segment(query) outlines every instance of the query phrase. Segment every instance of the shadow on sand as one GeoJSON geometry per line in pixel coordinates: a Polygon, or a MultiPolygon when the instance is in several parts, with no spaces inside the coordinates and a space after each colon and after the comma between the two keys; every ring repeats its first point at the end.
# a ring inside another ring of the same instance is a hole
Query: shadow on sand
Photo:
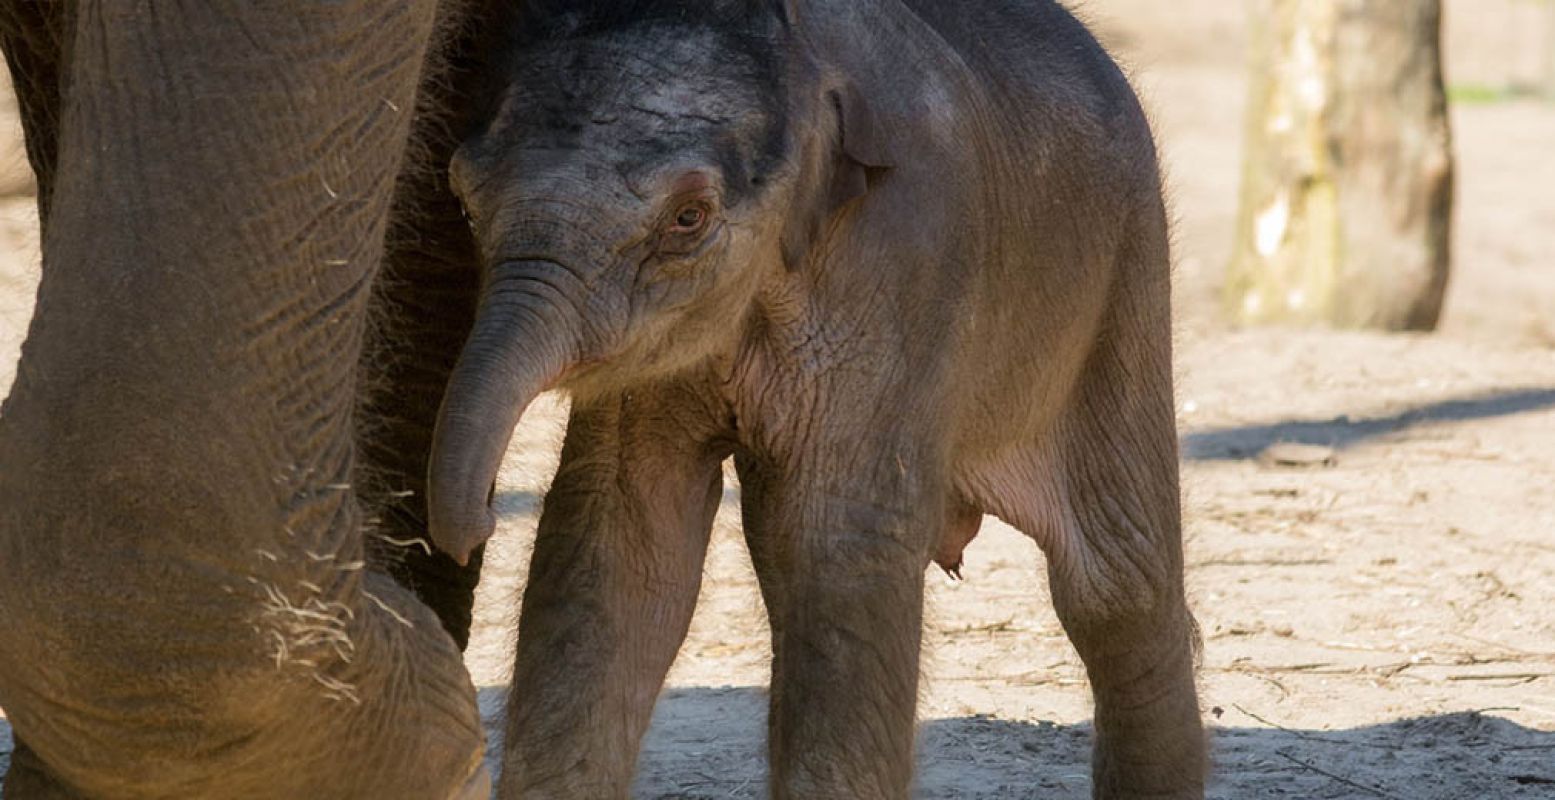
{"type": "MultiPolygon", "coordinates": [[[[1555,797],[1555,732],[1541,731],[1470,710],[1338,731],[1311,731],[1257,727],[1217,727],[1214,732],[1214,770],[1208,798],[1406,798],[1410,800],[1531,800],[1555,797]]],[[[1034,797],[1081,800],[1089,797],[1089,725],[1015,722],[977,716],[925,721],[920,728],[917,798],[954,800],[997,800],[1034,797]]],[[[755,687],[697,688],[668,689],[661,697],[642,754],[634,796],[640,800],[691,800],[765,797],[765,691],[755,687]]],[[[504,687],[482,688],[480,702],[490,736],[488,758],[495,769],[504,687]]],[[[0,718],[0,795],[13,746],[9,724],[0,718]]]]}
{"type": "MultiPolygon", "coordinates": [[[[1274,729],[1246,719],[1252,727],[1217,727],[1214,732],[1214,772],[1209,798],[1407,798],[1411,800],[1517,800],[1555,797],[1555,732],[1540,731],[1472,710],[1337,731],[1274,729]]],[[[917,798],[972,800],[1015,798],[1089,798],[1090,725],[1015,722],[978,716],[924,721],[920,729],[917,798]]],[[[756,687],[698,688],[668,689],[661,697],[642,753],[634,796],[640,800],[765,797],[765,691],[756,687]]],[[[491,736],[490,760],[495,768],[504,687],[481,689],[481,704],[491,736]]]]}
{"type": "Polygon", "coordinates": [[[1439,422],[1461,422],[1508,416],[1555,407],[1555,388],[1534,388],[1498,392],[1420,405],[1389,416],[1358,419],[1342,416],[1329,420],[1295,420],[1264,424],[1212,429],[1187,433],[1182,440],[1183,458],[1189,460],[1237,460],[1254,457],[1269,445],[1282,442],[1329,446],[1340,449],[1426,423],[1439,422]]]}

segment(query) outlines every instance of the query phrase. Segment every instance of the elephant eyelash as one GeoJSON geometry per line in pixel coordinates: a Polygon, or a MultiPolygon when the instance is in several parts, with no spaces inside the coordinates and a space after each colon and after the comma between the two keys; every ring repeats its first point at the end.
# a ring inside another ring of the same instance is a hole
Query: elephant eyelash
{"type": "Polygon", "coordinates": [[[666,233],[661,236],[655,254],[661,258],[684,259],[693,259],[701,256],[718,237],[725,227],[722,219],[710,216],[709,221],[695,233],[677,234],[666,233]]]}

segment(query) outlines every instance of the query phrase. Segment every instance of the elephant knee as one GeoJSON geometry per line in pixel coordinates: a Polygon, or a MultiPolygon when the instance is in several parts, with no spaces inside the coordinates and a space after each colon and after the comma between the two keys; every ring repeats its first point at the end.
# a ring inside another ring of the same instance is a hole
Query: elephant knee
{"type": "Polygon", "coordinates": [[[1054,606],[1068,634],[1078,642],[1093,639],[1121,641],[1155,637],[1168,629],[1192,637],[1197,628],[1186,606],[1179,544],[1165,541],[1131,525],[1114,523],[1099,530],[1071,526],[1049,553],[1049,570],[1054,606]]]}

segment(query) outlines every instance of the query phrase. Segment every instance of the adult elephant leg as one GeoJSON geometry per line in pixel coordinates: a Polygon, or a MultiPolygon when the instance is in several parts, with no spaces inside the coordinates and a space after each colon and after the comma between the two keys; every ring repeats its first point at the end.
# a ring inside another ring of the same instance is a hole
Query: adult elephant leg
{"type": "Polygon", "coordinates": [[[473,324],[479,287],[478,256],[462,207],[448,186],[448,162],[489,98],[494,33],[506,29],[507,2],[480,0],[469,3],[443,3],[439,26],[447,40],[434,44],[427,61],[411,139],[415,144],[397,183],[381,276],[377,283],[362,365],[364,381],[358,425],[361,448],[360,480],[366,506],[377,516],[369,546],[374,559],[433,610],[461,650],[468,644],[474,595],[482,560],[478,550],[465,566],[427,545],[426,479],[432,434],[448,380],[473,324]]]}
{"type": "MultiPolygon", "coordinates": [[[[443,252],[425,252],[409,242],[394,242],[376,300],[375,321],[363,364],[366,385],[359,422],[362,462],[359,472],[367,506],[376,517],[368,543],[372,558],[432,609],[461,650],[468,644],[474,594],[482,562],[479,551],[463,566],[427,544],[426,475],[432,433],[446,384],[473,320],[478,277],[468,250],[468,236],[461,221],[457,230],[446,227],[417,230],[428,238],[413,241],[447,246],[443,252]]],[[[441,197],[422,207],[444,211],[441,197]]]]}
{"type": "Polygon", "coordinates": [[[376,271],[392,189],[435,4],[349,2],[282,9],[254,3],[201,3],[160,15],[144,4],[84,0],[71,6],[70,60],[38,303],[15,385],[0,418],[0,703],[48,778],[87,796],[306,796],[447,797],[479,787],[481,733],[473,693],[455,648],[431,614],[384,576],[364,570],[361,523],[351,485],[354,463],[351,423],[368,288],[376,271]]]}
{"type": "Polygon", "coordinates": [[[63,2],[29,2],[25,0],[10,0],[0,4],[0,49],[4,50],[21,119],[29,162],[36,176],[40,220],[45,228],[57,158],[64,81],[65,37],[68,22],[66,16],[67,4],[63,2]]]}
{"type": "Polygon", "coordinates": [[[943,486],[923,449],[889,438],[867,442],[846,442],[820,435],[812,452],[779,465],[754,454],[740,459],[747,535],[773,629],[774,654],[769,732],[774,798],[906,798],[911,780],[924,574],[934,540],[944,523],[943,486]]]}
{"type": "MultiPolygon", "coordinates": [[[[359,474],[366,504],[375,517],[368,543],[372,558],[432,609],[461,651],[468,644],[474,598],[484,547],[476,551],[465,566],[431,547],[427,541],[426,474],[432,433],[445,386],[472,322],[478,284],[472,263],[450,258],[462,246],[460,242],[444,254],[406,252],[402,243],[386,266],[386,278],[379,291],[376,325],[363,367],[367,381],[359,423],[362,463],[359,474]]],[[[465,238],[462,232],[429,240],[438,243],[465,238]]]]}
{"type": "Polygon", "coordinates": [[[638,750],[665,675],[685,635],[697,599],[708,538],[722,492],[718,418],[689,387],[671,385],[653,389],[637,389],[592,400],[573,410],[556,479],[545,499],[529,580],[524,596],[508,717],[500,796],[507,798],[627,798],[638,750]]]}
{"type": "MultiPolygon", "coordinates": [[[[13,0],[0,4],[0,48],[4,51],[21,120],[29,163],[35,174],[40,225],[46,227],[48,199],[51,193],[57,158],[62,89],[65,3],[41,3],[13,0]]],[[[9,773],[0,781],[12,797],[71,797],[69,789],[57,783],[44,770],[24,739],[16,735],[9,773]]]]}
{"type": "Polygon", "coordinates": [[[1078,385],[1071,410],[1060,424],[1063,458],[1061,490],[1066,501],[1062,520],[1050,536],[1039,536],[1047,553],[1052,596],[1059,618],[1085,664],[1095,697],[1094,793],[1097,798],[1197,798],[1203,796],[1206,750],[1194,679],[1196,632],[1184,595],[1176,436],[1171,385],[1170,333],[1163,266],[1159,281],[1121,281],[1118,298],[1078,385]]]}

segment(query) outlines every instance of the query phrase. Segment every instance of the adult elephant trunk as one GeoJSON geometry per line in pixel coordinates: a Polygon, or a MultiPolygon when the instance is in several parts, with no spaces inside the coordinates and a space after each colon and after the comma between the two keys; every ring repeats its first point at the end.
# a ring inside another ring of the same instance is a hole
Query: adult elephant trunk
{"type": "MultiPolygon", "coordinates": [[[[525,279],[505,279],[499,274],[485,291],[472,333],[451,377],[441,407],[433,439],[428,482],[428,533],[436,546],[462,564],[495,530],[495,516],[491,506],[493,487],[506,450],[521,415],[539,394],[553,386],[577,357],[575,327],[561,311],[563,303],[549,284],[525,279]]],[[[525,275],[522,263],[499,267],[499,273],[525,275]]]]}

